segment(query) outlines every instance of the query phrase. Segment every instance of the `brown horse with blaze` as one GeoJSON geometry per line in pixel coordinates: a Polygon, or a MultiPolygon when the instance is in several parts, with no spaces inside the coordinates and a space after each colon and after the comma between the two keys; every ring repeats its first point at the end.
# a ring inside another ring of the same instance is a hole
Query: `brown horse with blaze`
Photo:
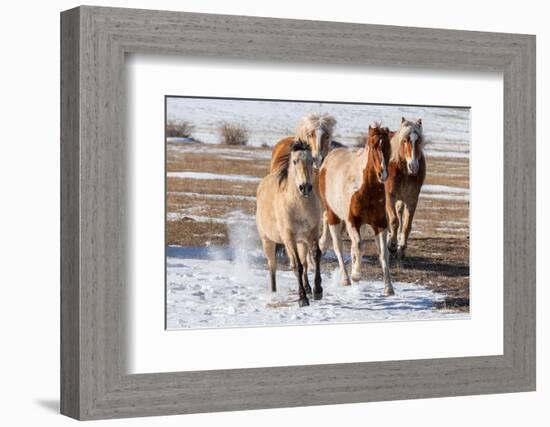
{"type": "Polygon", "coordinates": [[[390,155],[389,130],[377,123],[369,127],[367,141],[364,148],[356,150],[345,148],[334,149],[327,156],[320,169],[319,180],[320,196],[326,210],[324,229],[319,243],[322,250],[327,248],[329,240],[328,230],[332,239],[333,248],[338,259],[341,277],[341,284],[349,286],[350,282],[342,257],[342,223],[344,223],[351,240],[352,280],[357,281],[361,280],[361,240],[360,231],[362,225],[367,224],[373,229],[379,252],[379,258],[383,273],[385,287],[384,291],[385,295],[394,295],[389,268],[386,231],[388,225],[385,208],[385,190],[384,183],[388,176],[387,165],[390,155]]]}

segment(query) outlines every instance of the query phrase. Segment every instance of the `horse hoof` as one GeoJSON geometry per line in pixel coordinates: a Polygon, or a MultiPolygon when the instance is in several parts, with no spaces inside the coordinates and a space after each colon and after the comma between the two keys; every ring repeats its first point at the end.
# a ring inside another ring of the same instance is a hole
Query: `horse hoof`
{"type": "Polygon", "coordinates": [[[393,286],[389,285],[391,286],[386,286],[384,289],[384,295],[387,296],[391,296],[395,295],[395,293],[393,287],[393,286]]]}
{"type": "Polygon", "coordinates": [[[313,299],[316,300],[321,300],[323,296],[323,292],[322,290],[318,292],[314,292],[313,295],[313,299]]]}
{"type": "Polygon", "coordinates": [[[346,278],[341,279],[340,284],[343,286],[350,286],[351,284],[351,283],[348,277],[344,277],[346,278]]]}
{"type": "Polygon", "coordinates": [[[401,247],[400,246],[397,250],[397,258],[399,261],[403,261],[405,257],[405,249],[401,247]]]}
{"type": "Polygon", "coordinates": [[[361,279],[361,273],[359,272],[354,272],[351,277],[352,281],[357,282],[359,282],[361,279]]]}
{"type": "Polygon", "coordinates": [[[299,307],[309,306],[309,301],[308,299],[304,297],[305,298],[299,299],[298,303],[299,301],[299,307]]]}

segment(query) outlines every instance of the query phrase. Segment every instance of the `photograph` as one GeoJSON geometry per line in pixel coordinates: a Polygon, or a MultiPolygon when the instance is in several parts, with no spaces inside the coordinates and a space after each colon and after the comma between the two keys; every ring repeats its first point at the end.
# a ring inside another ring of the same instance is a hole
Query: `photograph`
{"type": "Polygon", "coordinates": [[[427,106],[315,101],[197,97],[165,95],[165,269],[166,330],[371,322],[458,319],[470,318],[470,220],[470,108],[466,106],[427,106]]]}

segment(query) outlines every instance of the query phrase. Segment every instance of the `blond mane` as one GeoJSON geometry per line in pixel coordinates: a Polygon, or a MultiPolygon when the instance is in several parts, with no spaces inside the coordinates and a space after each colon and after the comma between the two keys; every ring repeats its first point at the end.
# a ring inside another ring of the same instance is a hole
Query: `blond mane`
{"type": "Polygon", "coordinates": [[[326,113],[311,113],[301,119],[296,130],[296,138],[307,141],[308,137],[314,130],[321,129],[322,131],[330,136],[332,136],[334,129],[337,122],[334,117],[326,113]]]}

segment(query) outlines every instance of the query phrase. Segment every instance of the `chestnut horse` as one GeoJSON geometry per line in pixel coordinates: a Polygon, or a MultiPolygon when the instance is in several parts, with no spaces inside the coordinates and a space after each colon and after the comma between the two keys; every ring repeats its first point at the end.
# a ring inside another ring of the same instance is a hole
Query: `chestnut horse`
{"type": "Polygon", "coordinates": [[[391,253],[397,253],[398,260],[403,260],[419,196],[426,174],[426,163],[423,148],[424,142],[422,120],[418,119],[415,123],[402,117],[400,129],[393,133],[391,140],[391,156],[388,169],[389,175],[385,183],[386,197],[386,209],[389,223],[388,248],[391,253]]]}
{"type": "Polygon", "coordinates": [[[316,269],[313,293],[313,298],[317,300],[322,298],[320,266],[321,252],[318,245],[318,241],[321,212],[320,202],[313,188],[313,160],[310,148],[307,144],[301,141],[296,141],[291,147],[291,151],[284,156],[279,158],[279,164],[276,170],[262,179],[257,190],[256,223],[270,272],[272,292],[276,292],[276,271],[277,265],[276,250],[277,244],[283,244],[298,282],[299,307],[309,305],[307,294],[311,292],[307,274],[308,261],[307,256],[311,248],[315,248],[315,261],[316,269]]]}
{"type": "Polygon", "coordinates": [[[311,148],[315,168],[319,169],[322,162],[331,147],[334,128],[336,124],[336,119],[332,116],[326,113],[311,113],[301,119],[296,130],[296,137],[287,137],[279,141],[273,148],[270,171],[274,171],[278,166],[279,158],[289,153],[292,145],[296,139],[306,142],[311,148]]]}
{"type": "MultiPolygon", "coordinates": [[[[373,126],[369,126],[367,141],[364,148],[356,150],[345,148],[334,149],[326,157],[321,167],[319,177],[320,196],[326,210],[325,220],[327,221],[335,252],[338,259],[341,277],[340,284],[349,286],[350,282],[342,257],[342,229],[341,222],[344,222],[351,241],[352,269],[352,280],[357,281],[361,280],[361,269],[360,230],[362,225],[367,224],[371,226],[374,232],[384,279],[384,295],[394,295],[390,273],[386,237],[387,221],[385,209],[385,195],[384,182],[388,176],[387,165],[390,155],[389,130],[377,123],[373,126]]],[[[321,248],[326,247],[328,240],[326,223],[321,240],[321,248]]]]}

